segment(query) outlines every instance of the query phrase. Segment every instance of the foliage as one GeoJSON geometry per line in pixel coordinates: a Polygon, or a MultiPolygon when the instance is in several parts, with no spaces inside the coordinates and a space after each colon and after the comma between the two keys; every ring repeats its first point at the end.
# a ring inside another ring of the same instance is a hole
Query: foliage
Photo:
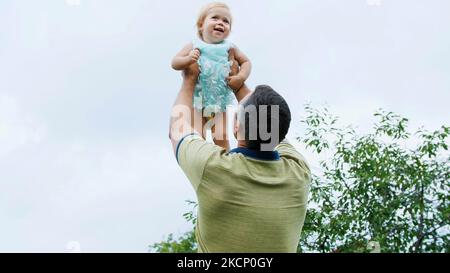
{"type": "Polygon", "coordinates": [[[169,234],[166,240],[154,244],[150,246],[151,250],[158,253],[197,253],[197,245],[194,230],[187,232],[175,240],[173,238],[173,234],[169,234]]]}
{"type": "Polygon", "coordinates": [[[184,218],[189,222],[191,222],[194,226],[192,230],[183,234],[175,240],[173,238],[173,234],[169,234],[167,238],[159,243],[155,243],[150,246],[150,251],[154,252],[163,253],[197,253],[197,244],[195,235],[195,231],[196,217],[195,210],[197,206],[196,202],[188,200],[185,201],[193,208],[188,212],[183,214],[184,218]]]}
{"type": "Polygon", "coordinates": [[[449,252],[449,204],[450,158],[447,151],[450,128],[445,126],[433,132],[428,132],[420,128],[414,135],[419,143],[412,150],[406,147],[408,141],[414,141],[407,129],[408,120],[393,113],[380,110],[374,115],[379,119],[370,133],[359,137],[352,127],[337,127],[338,118],[330,114],[327,109],[318,110],[306,105],[307,117],[302,121],[306,126],[305,135],[298,139],[318,155],[325,154],[325,160],[320,161],[321,171],[313,175],[310,192],[310,203],[298,250],[302,252],[362,252],[369,251],[367,245],[371,242],[378,242],[382,252],[449,252]]]}

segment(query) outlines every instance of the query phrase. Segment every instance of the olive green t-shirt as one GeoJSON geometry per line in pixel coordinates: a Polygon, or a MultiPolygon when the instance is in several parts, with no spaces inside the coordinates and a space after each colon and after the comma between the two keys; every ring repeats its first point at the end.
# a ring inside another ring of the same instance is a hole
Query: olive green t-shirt
{"type": "Polygon", "coordinates": [[[206,141],[195,133],[184,138],[178,145],[176,154],[179,164],[194,188],[198,199],[198,218],[196,232],[199,252],[241,253],[246,252],[296,252],[302,227],[304,223],[310,179],[310,170],[304,158],[287,142],[280,143],[273,152],[257,152],[247,149],[239,148],[228,153],[222,148],[206,141]]]}

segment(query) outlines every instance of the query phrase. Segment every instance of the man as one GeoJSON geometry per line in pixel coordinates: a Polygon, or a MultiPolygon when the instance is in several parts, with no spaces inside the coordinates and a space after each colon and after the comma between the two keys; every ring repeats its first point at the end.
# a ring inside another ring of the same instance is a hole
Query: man
{"type": "Polygon", "coordinates": [[[184,72],[183,84],[172,110],[172,116],[170,124],[170,137],[178,163],[193,186],[198,198],[198,218],[196,232],[199,252],[296,252],[305,217],[310,177],[310,169],[302,156],[286,141],[279,142],[284,139],[288,131],[291,119],[288,105],[281,96],[268,86],[258,86],[253,93],[244,85],[236,94],[240,107],[234,123],[234,133],[238,140],[238,147],[230,152],[203,139],[196,124],[197,118],[193,115],[192,96],[199,70],[195,65],[184,72]]]}

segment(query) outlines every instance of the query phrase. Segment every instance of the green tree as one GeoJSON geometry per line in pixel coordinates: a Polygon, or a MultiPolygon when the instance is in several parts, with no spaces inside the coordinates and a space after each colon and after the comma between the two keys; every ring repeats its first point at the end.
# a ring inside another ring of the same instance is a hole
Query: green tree
{"type": "MultiPolygon", "coordinates": [[[[380,252],[450,252],[450,210],[449,206],[450,170],[450,157],[448,151],[449,127],[443,126],[438,130],[431,132],[420,129],[413,134],[407,131],[408,120],[393,113],[380,110],[375,115],[378,119],[370,133],[359,136],[353,127],[338,126],[338,118],[330,114],[327,109],[316,109],[306,105],[306,117],[301,121],[305,126],[304,134],[297,139],[314,153],[317,158],[321,158],[319,171],[314,169],[307,214],[298,248],[298,252],[368,252],[378,247],[380,252]],[[411,142],[415,142],[412,148],[408,148],[411,142]]],[[[174,240],[171,234],[167,240],[150,246],[152,250],[158,252],[196,252],[194,230],[174,240]]],[[[195,224],[195,205],[193,211],[183,214],[185,218],[195,224]]]]}
{"type": "Polygon", "coordinates": [[[175,241],[173,238],[173,234],[168,234],[167,239],[155,244],[151,245],[150,248],[151,252],[164,253],[197,253],[197,246],[194,229],[191,231],[187,232],[179,237],[175,241]]]}
{"type": "Polygon", "coordinates": [[[381,252],[449,252],[449,207],[450,157],[447,152],[450,128],[445,126],[433,132],[428,132],[422,129],[417,130],[413,136],[407,131],[408,120],[390,112],[379,111],[374,115],[379,119],[370,133],[359,136],[352,127],[337,127],[338,118],[330,114],[326,108],[318,110],[306,105],[307,117],[302,121],[306,126],[304,136],[297,138],[319,156],[325,158],[320,163],[321,171],[313,175],[310,191],[310,200],[307,216],[298,248],[299,252],[361,252],[370,251],[370,242],[380,245],[381,252]],[[407,142],[416,141],[414,148],[408,148],[407,142]]]}
{"type": "Polygon", "coordinates": [[[197,218],[195,213],[197,205],[195,201],[185,200],[193,208],[188,212],[184,213],[183,216],[187,221],[193,223],[193,228],[191,231],[187,232],[180,236],[176,240],[173,238],[173,234],[169,234],[166,239],[160,242],[149,246],[151,252],[164,253],[193,253],[197,252],[197,244],[195,234],[195,226],[197,218]]]}

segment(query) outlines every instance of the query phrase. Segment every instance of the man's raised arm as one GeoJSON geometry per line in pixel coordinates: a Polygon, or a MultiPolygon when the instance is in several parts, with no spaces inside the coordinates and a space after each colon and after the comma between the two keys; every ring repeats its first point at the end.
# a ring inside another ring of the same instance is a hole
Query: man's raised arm
{"type": "Polygon", "coordinates": [[[193,129],[196,128],[194,124],[202,121],[194,118],[196,116],[193,108],[192,103],[193,94],[196,82],[199,72],[198,65],[194,64],[183,72],[183,81],[181,89],[178,94],[178,95],[172,108],[170,121],[169,128],[169,137],[172,143],[174,153],[176,153],[176,149],[179,142],[184,137],[188,135],[194,133],[198,133],[193,129]]]}

